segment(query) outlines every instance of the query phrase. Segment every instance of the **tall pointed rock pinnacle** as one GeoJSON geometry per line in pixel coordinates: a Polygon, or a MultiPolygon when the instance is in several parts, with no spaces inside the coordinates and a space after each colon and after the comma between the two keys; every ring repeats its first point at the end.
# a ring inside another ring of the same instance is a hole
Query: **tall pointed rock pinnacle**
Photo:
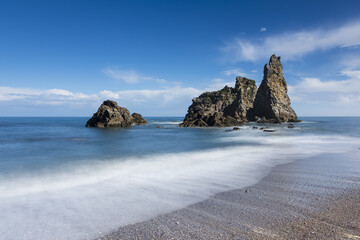
{"type": "Polygon", "coordinates": [[[287,94],[287,85],[283,75],[283,67],[280,60],[280,57],[276,57],[275,53],[270,58],[269,64],[264,65],[264,76],[261,84],[257,92],[254,103],[254,118],[261,118],[265,121],[274,122],[291,122],[298,121],[297,116],[295,112],[290,105],[290,100],[287,94]]]}

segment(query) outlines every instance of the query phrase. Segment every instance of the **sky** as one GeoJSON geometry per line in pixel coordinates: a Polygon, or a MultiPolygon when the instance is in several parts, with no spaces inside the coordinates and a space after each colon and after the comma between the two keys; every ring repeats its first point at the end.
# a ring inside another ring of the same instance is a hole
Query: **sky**
{"type": "Polygon", "coordinates": [[[10,1],[0,0],[0,116],[91,116],[105,99],[111,99],[132,112],[138,112],[145,116],[184,116],[193,98],[205,91],[219,90],[226,85],[234,86],[236,76],[243,76],[256,80],[258,87],[263,77],[263,68],[273,53],[281,58],[292,106],[299,116],[360,116],[360,1],[355,0],[337,1],[328,0],[320,1],[202,1],[198,0],[166,1],[79,1],[10,1]]]}

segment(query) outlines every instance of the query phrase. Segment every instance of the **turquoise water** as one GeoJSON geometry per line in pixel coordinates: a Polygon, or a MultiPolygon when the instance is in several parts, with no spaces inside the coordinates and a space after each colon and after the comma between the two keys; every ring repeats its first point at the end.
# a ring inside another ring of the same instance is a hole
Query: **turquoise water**
{"type": "Polygon", "coordinates": [[[312,157],[324,153],[333,153],[358,154],[360,146],[360,117],[304,117],[302,123],[296,123],[294,129],[287,128],[288,124],[267,125],[277,132],[271,133],[253,129],[254,123],[243,125],[240,131],[224,131],[232,128],[178,128],[181,118],[148,118],[149,125],[120,129],[106,129],[84,128],[87,118],[0,118],[0,211],[2,215],[0,222],[0,235],[8,239],[83,239],[96,237],[119,226],[143,220],[205,199],[218,192],[252,185],[268,173],[273,166],[291,161],[312,157]]]}

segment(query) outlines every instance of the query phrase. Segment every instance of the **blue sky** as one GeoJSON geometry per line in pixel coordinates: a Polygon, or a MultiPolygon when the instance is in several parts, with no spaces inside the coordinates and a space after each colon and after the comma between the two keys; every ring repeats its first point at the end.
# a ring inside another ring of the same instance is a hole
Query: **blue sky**
{"type": "Polygon", "coordinates": [[[301,116],[329,115],[333,116],[360,115],[360,1],[181,1],[0,1],[0,116],[90,116],[104,99],[114,99],[122,106],[147,116],[183,116],[191,103],[191,99],[204,91],[217,90],[226,85],[233,86],[237,75],[255,79],[259,85],[262,79],[263,67],[273,53],[282,56],[285,78],[288,84],[293,108],[301,116]]]}

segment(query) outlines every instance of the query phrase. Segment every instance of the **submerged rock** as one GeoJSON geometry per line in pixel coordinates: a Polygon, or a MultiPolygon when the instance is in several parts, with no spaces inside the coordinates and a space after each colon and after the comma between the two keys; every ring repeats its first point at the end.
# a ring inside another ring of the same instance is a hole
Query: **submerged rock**
{"type": "Polygon", "coordinates": [[[290,100],[287,94],[287,85],[283,75],[283,67],[280,60],[280,57],[277,58],[275,54],[270,57],[269,64],[264,65],[264,76],[261,84],[257,92],[256,97],[254,103],[254,118],[252,120],[262,119],[261,122],[271,122],[275,123],[286,122],[294,122],[298,121],[297,116],[295,112],[290,105],[290,100]]]}
{"type": "Polygon", "coordinates": [[[193,99],[192,105],[190,106],[183,122],[180,126],[185,127],[202,127],[215,126],[219,127],[228,126],[240,125],[247,120],[248,112],[253,106],[253,103],[257,88],[254,80],[241,77],[237,77],[236,80],[235,88],[225,86],[222,90],[211,92],[205,92],[198,97],[193,99]]]}
{"type": "Polygon", "coordinates": [[[276,130],[274,129],[263,129],[263,132],[276,132],[276,130]]]}
{"type": "Polygon", "coordinates": [[[130,115],[129,110],[123,107],[118,106],[117,102],[109,100],[105,100],[99,108],[97,112],[93,114],[92,118],[87,121],[86,127],[96,127],[100,128],[115,127],[129,127],[133,124],[138,124],[147,120],[141,118],[141,114],[135,115],[135,123],[134,121],[134,117],[130,115]]]}

